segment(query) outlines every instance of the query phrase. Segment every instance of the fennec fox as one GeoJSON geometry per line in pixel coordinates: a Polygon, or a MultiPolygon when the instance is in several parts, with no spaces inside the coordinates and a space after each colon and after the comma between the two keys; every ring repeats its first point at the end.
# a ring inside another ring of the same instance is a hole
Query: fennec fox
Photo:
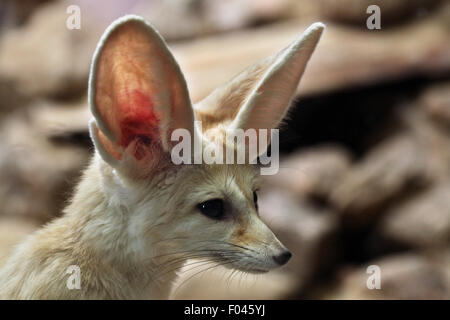
{"type": "MultiPolygon", "coordinates": [[[[94,54],[89,81],[89,103],[94,117],[90,124],[90,133],[95,146],[95,154],[63,216],[50,223],[32,235],[18,247],[0,272],[0,299],[169,299],[173,281],[179,268],[190,258],[198,258],[250,273],[263,273],[286,263],[291,255],[259,217],[257,210],[258,171],[250,162],[245,164],[174,164],[170,155],[173,145],[171,134],[178,128],[186,129],[204,147],[211,144],[226,143],[220,138],[228,128],[272,129],[277,127],[286,113],[299,81],[324,28],[321,23],[314,24],[289,46],[273,56],[250,67],[216,90],[196,105],[192,105],[183,75],[164,41],[151,25],[140,17],[128,15],[117,20],[104,33],[94,54]],[[79,287],[68,287],[69,269],[78,268],[81,281],[79,287]]],[[[259,155],[266,150],[258,150],[259,155]]]]}

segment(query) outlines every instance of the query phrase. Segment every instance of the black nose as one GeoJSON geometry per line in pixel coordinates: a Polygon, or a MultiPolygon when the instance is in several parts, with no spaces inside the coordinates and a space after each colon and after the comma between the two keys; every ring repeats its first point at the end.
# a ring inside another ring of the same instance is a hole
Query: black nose
{"type": "Polygon", "coordinates": [[[280,265],[283,265],[287,263],[290,259],[292,255],[291,252],[287,251],[285,251],[280,254],[275,256],[273,256],[273,260],[280,265]]]}

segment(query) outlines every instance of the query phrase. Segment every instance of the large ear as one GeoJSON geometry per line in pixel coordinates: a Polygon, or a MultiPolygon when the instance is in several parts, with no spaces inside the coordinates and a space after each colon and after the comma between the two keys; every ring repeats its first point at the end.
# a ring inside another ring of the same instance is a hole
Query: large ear
{"type": "Polygon", "coordinates": [[[265,60],[253,65],[224,85],[215,90],[207,97],[195,106],[197,117],[204,122],[203,128],[224,124],[228,129],[270,129],[278,127],[289,107],[307,63],[319,40],[324,28],[323,23],[314,23],[296,40],[286,48],[265,60]]]}
{"type": "Polygon", "coordinates": [[[117,20],[106,30],[97,47],[92,61],[89,83],[89,102],[94,118],[90,124],[90,130],[95,146],[105,161],[114,166],[119,166],[124,157],[138,161],[155,156],[155,152],[168,152],[170,148],[170,136],[173,129],[184,128],[194,135],[194,116],[185,80],[175,60],[161,36],[150,24],[140,17],[128,15],[117,20]]]}

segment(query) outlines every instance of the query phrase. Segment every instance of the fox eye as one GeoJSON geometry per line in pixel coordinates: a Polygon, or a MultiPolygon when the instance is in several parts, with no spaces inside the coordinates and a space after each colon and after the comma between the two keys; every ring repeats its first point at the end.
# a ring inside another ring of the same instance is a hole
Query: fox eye
{"type": "Polygon", "coordinates": [[[212,199],[214,200],[209,200],[201,203],[197,205],[197,207],[202,214],[212,219],[219,220],[223,219],[225,216],[224,205],[223,200],[219,199],[212,199]]]}
{"type": "Polygon", "coordinates": [[[255,190],[253,193],[253,198],[256,209],[258,210],[258,202],[257,204],[258,198],[257,193],[255,190]]]}

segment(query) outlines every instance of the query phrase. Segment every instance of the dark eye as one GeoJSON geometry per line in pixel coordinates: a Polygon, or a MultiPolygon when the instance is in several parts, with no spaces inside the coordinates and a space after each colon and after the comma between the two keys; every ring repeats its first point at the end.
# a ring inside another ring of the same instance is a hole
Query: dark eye
{"type": "Polygon", "coordinates": [[[258,210],[258,202],[257,204],[258,198],[257,193],[255,190],[253,193],[253,198],[256,209],[258,210]]]}
{"type": "Polygon", "coordinates": [[[216,220],[220,220],[224,218],[225,216],[224,205],[223,200],[219,199],[212,199],[214,200],[209,200],[204,202],[197,205],[197,207],[203,215],[216,220]]]}

